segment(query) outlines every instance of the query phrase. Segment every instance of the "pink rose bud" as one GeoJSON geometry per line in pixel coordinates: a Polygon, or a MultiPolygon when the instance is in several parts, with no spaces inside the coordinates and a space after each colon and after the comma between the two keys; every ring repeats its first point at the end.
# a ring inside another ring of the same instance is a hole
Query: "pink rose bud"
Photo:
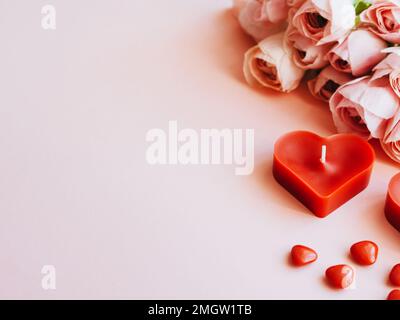
{"type": "Polygon", "coordinates": [[[287,40],[289,45],[293,46],[293,52],[294,50],[293,58],[296,65],[305,70],[321,69],[329,64],[329,60],[327,58],[327,54],[333,46],[328,44],[317,46],[315,41],[300,34],[295,28],[289,27],[287,34],[287,40]]]}
{"type": "Polygon", "coordinates": [[[387,57],[374,68],[374,72],[373,79],[383,78],[381,77],[389,76],[390,85],[399,98],[400,96],[400,47],[393,47],[383,50],[387,53],[391,53],[387,57]]]}
{"type": "Polygon", "coordinates": [[[383,149],[388,156],[395,161],[400,163],[400,111],[398,111],[394,117],[389,121],[383,138],[381,141],[381,145],[383,149]]]}
{"type": "Polygon", "coordinates": [[[375,65],[385,58],[386,54],[381,51],[387,47],[387,43],[371,32],[367,30],[360,29],[350,33],[348,37],[343,42],[332,49],[328,54],[328,58],[332,66],[339,71],[352,74],[353,76],[357,77],[365,75],[371,71],[375,65]]]}
{"type": "Polygon", "coordinates": [[[244,74],[247,81],[250,85],[257,85],[270,88],[282,92],[290,92],[298,87],[304,74],[304,71],[295,65],[292,59],[292,49],[284,42],[284,32],[271,36],[267,38],[254,47],[248,50],[245,55],[244,68],[244,74]]]}
{"type": "Polygon", "coordinates": [[[244,31],[254,38],[258,42],[271,35],[281,32],[286,28],[287,24],[286,20],[287,18],[289,8],[285,0],[234,0],[234,9],[238,17],[239,22],[244,31]]]}
{"type": "Polygon", "coordinates": [[[293,17],[292,24],[302,35],[314,41],[319,45],[339,41],[347,35],[355,25],[356,14],[353,4],[353,0],[308,0],[299,8],[293,17]]]}
{"type": "Polygon", "coordinates": [[[331,97],[341,85],[343,85],[353,80],[354,80],[352,76],[338,71],[331,66],[328,66],[322,70],[317,77],[308,81],[307,85],[312,95],[324,101],[329,102],[331,97]]]}
{"type": "Polygon", "coordinates": [[[339,132],[344,133],[354,133],[366,139],[375,138],[382,139],[389,120],[392,118],[399,108],[399,99],[390,86],[388,79],[384,78],[373,80],[368,76],[366,76],[340,86],[330,99],[330,109],[332,113],[334,122],[339,132]]]}
{"type": "Polygon", "coordinates": [[[400,9],[399,2],[393,1],[375,1],[375,3],[366,10],[362,12],[360,16],[361,24],[365,26],[369,26],[371,30],[381,37],[383,39],[391,43],[400,44],[400,9]]]}

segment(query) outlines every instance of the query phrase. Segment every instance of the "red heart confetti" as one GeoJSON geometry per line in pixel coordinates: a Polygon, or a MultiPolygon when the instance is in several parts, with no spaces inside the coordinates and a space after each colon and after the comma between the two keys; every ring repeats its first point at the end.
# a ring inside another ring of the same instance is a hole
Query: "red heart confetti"
{"type": "Polygon", "coordinates": [[[301,245],[297,245],[292,248],[291,253],[292,263],[297,266],[303,266],[312,263],[316,261],[318,257],[318,255],[315,250],[312,249],[308,247],[301,245]]]}
{"type": "Polygon", "coordinates": [[[398,264],[394,266],[390,273],[390,274],[389,278],[391,283],[396,286],[400,286],[400,264],[398,264]]]}
{"type": "Polygon", "coordinates": [[[347,265],[338,265],[330,267],[326,271],[326,277],[328,281],[334,288],[343,289],[348,287],[353,283],[354,279],[354,273],[353,268],[347,265]]]}
{"type": "Polygon", "coordinates": [[[378,255],[378,247],[374,242],[370,241],[362,241],[357,243],[353,244],[350,250],[352,258],[359,264],[362,265],[371,265],[375,263],[377,259],[378,255]]]}
{"type": "Polygon", "coordinates": [[[400,300],[400,290],[396,289],[392,291],[388,294],[387,300],[400,300]]]}

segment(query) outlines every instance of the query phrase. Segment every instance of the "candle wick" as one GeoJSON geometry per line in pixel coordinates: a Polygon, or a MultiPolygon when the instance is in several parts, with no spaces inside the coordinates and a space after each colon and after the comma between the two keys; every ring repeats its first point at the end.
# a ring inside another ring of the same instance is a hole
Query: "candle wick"
{"type": "Polygon", "coordinates": [[[323,164],[327,163],[326,162],[326,157],[327,147],[326,145],[322,145],[321,151],[321,155],[320,162],[323,164]]]}

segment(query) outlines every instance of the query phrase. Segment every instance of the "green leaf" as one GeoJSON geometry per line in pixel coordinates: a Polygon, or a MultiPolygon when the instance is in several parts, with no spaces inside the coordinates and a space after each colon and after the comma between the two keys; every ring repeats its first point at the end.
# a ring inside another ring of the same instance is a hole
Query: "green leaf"
{"type": "Polygon", "coordinates": [[[361,14],[364,11],[369,8],[372,4],[372,3],[366,0],[354,0],[354,5],[356,13],[357,16],[361,14]]]}

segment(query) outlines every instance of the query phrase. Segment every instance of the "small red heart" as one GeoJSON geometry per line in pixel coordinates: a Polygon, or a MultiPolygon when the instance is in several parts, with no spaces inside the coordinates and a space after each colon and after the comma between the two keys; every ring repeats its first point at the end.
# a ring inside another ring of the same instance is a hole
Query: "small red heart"
{"type": "Polygon", "coordinates": [[[352,245],[350,251],[353,258],[358,264],[363,265],[371,265],[375,263],[377,259],[378,253],[378,247],[374,242],[370,241],[362,241],[352,245]]]}
{"type": "Polygon", "coordinates": [[[387,300],[400,300],[400,290],[396,289],[392,291],[388,294],[387,300]]]}
{"type": "Polygon", "coordinates": [[[391,282],[394,286],[400,286],[400,264],[398,264],[394,266],[391,271],[390,274],[389,278],[391,282]]]}
{"type": "Polygon", "coordinates": [[[375,158],[375,154],[371,146],[364,139],[352,134],[340,134],[324,138],[310,132],[302,131],[297,131],[285,135],[278,140],[275,145],[273,171],[275,179],[318,217],[323,218],[348,201],[367,187],[375,158]]]}
{"type": "Polygon", "coordinates": [[[331,267],[326,270],[326,277],[330,284],[335,288],[343,289],[348,287],[353,283],[354,279],[354,273],[353,268],[347,265],[337,265],[331,267]]]}
{"type": "Polygon", "coordinates": [[[317,260],[318,256],[315,250],[312,249],[308,247],[301,245],[297,245],[292,248],[291,252],[291,256],[293,264],[297,266],[303,266],[311,263],[317,260]]]}

